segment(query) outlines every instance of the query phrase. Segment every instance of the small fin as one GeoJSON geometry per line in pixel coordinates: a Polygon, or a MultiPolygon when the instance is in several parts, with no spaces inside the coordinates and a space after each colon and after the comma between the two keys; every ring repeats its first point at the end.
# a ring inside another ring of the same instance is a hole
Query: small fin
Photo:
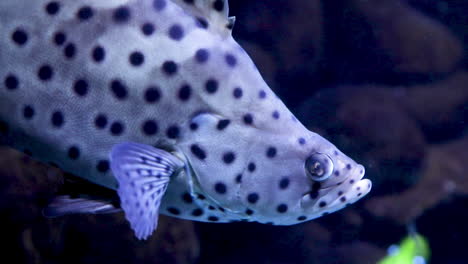
{"type": "Polygon", "coordinates": [[[214,31],[221,34],[230,34],[234,25],[234,21],[233,17],[228,18],[229,9],[228,0],[172,0],[175,2],[185,10],[197,18],[203,18],[208,24],[208,30],[214,31]]]}
{"type": "Polygon", "coordinates": [[[120,208],[116,207],[115,205],[108,202],[83,198],[72,198],[68,195],[56,196],[53,201],[47,207],[43,209],[43,215],[47,217],[56,217],[65,215],[69,214],[73,214],[88,213],[93,214],[112,213],[119,212],[120,208]]]}
{"type": "Polygon", "coordinates": [[[160,203],[169,183],[171,175],[177,170],[184,166],[183,162],[169,152],[146,145],[128,142],[119,144],[113,147],[110,156],[111,169],[119,184],[118,191],[121,202],[121,206],[125,213],[126,217],[135,233],[137,239],[146,239],[157,227],[160,203]]]}

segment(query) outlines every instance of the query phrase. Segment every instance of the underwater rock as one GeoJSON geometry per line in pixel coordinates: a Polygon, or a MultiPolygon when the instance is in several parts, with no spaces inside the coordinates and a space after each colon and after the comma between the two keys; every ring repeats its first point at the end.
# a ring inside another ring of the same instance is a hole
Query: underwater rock
{"type": "Polygon", "coordinates": [[[359,142],[360,148],[367,150],[365,155],[368,159],[372,159],[385,162],[394,161],[405,164],[419,164],[424,155],[426,146],[424,136],[416,121],[406,112],[395,91],[388,87],[366,86],[357,88],[355,87],[347,89],[342,92],[342,96],[347,98],[339,107],[336,114],[338,120],[345,128],[347,135],[355,141],[359,142]]]}
{"type": "Polygon", "coordinates": [[[355,241],[355,242],[348,244],[343,245],[337,248],[338,255],[340,256],[341,261],[337,263],[361,264],[375,264],[386,255],[386,251],[370,243],[363,241],[355,241]]]}
{"type": "Polygon", "coordinates": [[[397,0],[353,0],[354,6],[365,16],[375,35],[380,46],[386,50],[393,61],[396,70],[401,72],[416,73],[446,73],[455,69],[463,56],[463,49],[460,41],[447,27],[423,14],[409,6],[405,1],[397,0]]]}
{"type": "Polygon", "coordinates": [[[274,2],[264,1],[254,1],[244,6],[245,10],[243,10],[236,15],[243,23],[235,26],[243,28],[241,37],[244,41],[253,42],[259,44],[266,50],[275,55],[276,64],[280,65],[283,71],[310,70],[317,62],[322,52],[323,24],[323,19],[321,5],[321,1],[317,0],[305,1],[297,1],[279,0],[274,2]]]}
{"type": "Polygon", "coordinates": [[[468,137],[445,144],[431,146],[428,150],[421,176],[419,181],[411,188],[401,193],[385,196],[373,198],[366,203],[366,207],[370,212],[376,216],[389,218],[399,223],[404,224],[409,223],[422,214],[424,211],[433,207],[442,201],[456,194],[464,195],[468,194],[468,137]]]}
{"type": "Polygon", "coordinates": [[[2,233],[1,244],[5,246],[6,257],[14,257],[18,263],[149,263],[174,263],[188,264],[193,263],[199,254],[199,242],[194,230],[192,222],[161,216],[157,232],[146,241],[137,241],[122,213],[101,215],[73,215],[49,219],[44,217],[41,211],[63,183],[63,176],[60,170],[39,163],[21,153],[5,147],[0,147],[0,215],[4,224],[8,226],[2,233]]]}
{"type": "Polygon", "coordinates": [[[467,85],[468,81],[468,72],[464,71],[460,71],[450,75],[447,79],[440,81],[425,85],[416,85],[404,90],[406,91],[401,94],[400,98],[404,103],[410,114],[423,124],[431,126],[457,122],[456,118],[460,116],[456,112],[462,107],[468,103],[468,89],[467,85]]]}

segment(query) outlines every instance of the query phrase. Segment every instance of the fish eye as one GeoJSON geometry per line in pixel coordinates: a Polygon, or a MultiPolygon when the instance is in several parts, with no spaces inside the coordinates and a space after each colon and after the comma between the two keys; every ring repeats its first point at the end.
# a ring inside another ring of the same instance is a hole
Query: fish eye
{"type": "Polygon", "coordinates": [[[307,159],[305,163],[305,168],[308,174],[313,180],[318,181],[323,181],[329,178],[333,171],[333,163],[329,156],[325,154],[319,153],[315,153],[310,156],[307,159]]]}

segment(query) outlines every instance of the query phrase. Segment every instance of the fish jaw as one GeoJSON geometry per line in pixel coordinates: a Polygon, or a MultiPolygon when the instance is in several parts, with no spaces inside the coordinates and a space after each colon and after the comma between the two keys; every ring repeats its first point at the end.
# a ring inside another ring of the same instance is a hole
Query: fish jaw
{"type": "Polygon", "coordinates": [[[317,184],[312,188],[310,192],[306,193],[301,200],[301,206],[304,210],[309,220],[323,216],[337,211],[359,200],[368,194],[372,187],[372,182],[368,179],[364,179],[365,169],[362,165],[357,164],[354,168],[341,178],[339,182],[333,185],[322,188],[317,184]]]}

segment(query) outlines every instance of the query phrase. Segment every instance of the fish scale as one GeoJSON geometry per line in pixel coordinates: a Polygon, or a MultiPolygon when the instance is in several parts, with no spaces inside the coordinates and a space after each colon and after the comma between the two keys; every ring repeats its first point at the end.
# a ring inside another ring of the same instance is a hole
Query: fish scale
{"type": "MultiPolygon", "coordinates": [[[[0,3],[0,78],[4,81],[0,91],[0,119],[8,128],[7,137],[10,144],[40,160],[58,165],[64,170],[92,182],[117,191],[127,218],[139,238],[145,238],[156,228],[158,213],[199,221],[224,222],[243,220],[284,225],[298,223],[335,211],[345,205],[336,203],[327,190],[340,188],[348,202],[354,202],[370,191],[370,180],[363,179],[364,169],[319,135],[306,129],[270,89],[247,54],[230,35],[235,18],[229,18],[227,1],[214,0],[178,1],[158,0],[108,1],[55,1],[5,0],[0,3]]],[[[80,212],[99,213],[119,209],[83,198],[71,206],[71,199],[61,197],[48,212],[52,215],[80,212]]]]}

